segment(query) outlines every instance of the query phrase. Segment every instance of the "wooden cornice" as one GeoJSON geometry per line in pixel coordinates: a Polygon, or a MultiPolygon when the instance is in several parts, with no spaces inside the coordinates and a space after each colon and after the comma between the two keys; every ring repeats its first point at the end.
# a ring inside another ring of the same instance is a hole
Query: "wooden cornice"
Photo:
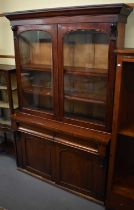
{"type": "MultiPolygon", "coordinates": [[[[128,3],[127,5],[133,8],[134,8],[134,3],[128,3]]],[[[5,14],[4,13],[0,13],[0,17],[5,17],[5,14]]]]}
{"type": "Polygon", "coordinates": [[[98,5],[80,6],[59,8],[43,9],[30,10],[26,11],[13,12],[9,13],[5,13],[5,15],[10,21],[17,20],[36,18],[50,17],[63,16],[69,16],[82,15],[86,15],[107,14],[113,14],[117,15],[122,14],[120,15],[128,16],[132,10],[133,9],[126,4],[100,4],[102,5],[98,5]]]}

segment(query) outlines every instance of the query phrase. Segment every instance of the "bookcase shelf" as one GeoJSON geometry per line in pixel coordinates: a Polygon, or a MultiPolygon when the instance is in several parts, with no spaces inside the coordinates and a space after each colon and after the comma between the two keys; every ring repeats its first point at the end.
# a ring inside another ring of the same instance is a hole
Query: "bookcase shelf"
{"type": "Polygon", "coordinates": [[[128,125],[128,126],[121,129],[120,129],[118,133],[126,136],[133,137],[134,137],[134,124],[132,124],[128,125]]]}
{"type": "MultiPolygon", "coordinates": [[[[7,90],[7,86],[3,85],[0,85],[0,90],[7,90]]],[[[13,91],[17,90],[17,86],[15,85],[16,86],[12,86],[12,91],[13,91]]]]}
{"type": "Polygon", "coordinates": [[[117,176],[115,178],[114,184],[114,188],[113,190],[114,192],[119,194],[125,197],[127,197],[133,200],[134,200],[134,181],[133,183],[134,177],[134,173],[133,176],[130,172],[129,176],[127,172],[126,173],[123,171],[121,172],[119,173],[121,174],[117,174],[117,176]],[[125,183],[124,181],[125,179],[125,183]]]}
{"type": "Polygon", "coordinates": [[[18,107],[17,89],[16,72],[15,66],[12,65],[0,64],[0,123],[2,128],[8,125],[10,128],[11,126],[11,120],[10,116],[13,112],[15,108],[16,110],[18,107]]]}
{"type": "Polygon", "coordinates": [[[25,64],[24,66],[24,64],[21,66],[22,70],[37,71],[43,71],[50,72],[51,74],[52,66],[43,64],[25,64]]]}
{"type": "Polygon", "coordinates": [[[108,73],[108,70],[106,69],[97,69],[93,68],[81,67],[65,66],[64,69],[65,73],[68,74],[79,76],[92,76],[96,77],[99,76],[103,77],[107,77],[108,73]]]}
{"type": "Polygon", "coordinates": [[[3,125],[11,126],[11,121],[6,120],[1,118],[0,120],[0,124],[3,125]]]}
{"type": "Polygon", "coordinates": [[[32,88],[23,89],[24,92],[26,93],[33,94],[33,90],[34,92],[34,94],[37,94],[41,96],[52,96],[52,92],[51,89],[46,89],[40,90],[40,88],[36,87],[36,89],[32,90],[34,89],[32,88]]]}
{"type": "Polygon", "coordinates": [[[105,100],[98,100],[94,98],[90,97],[92,98],[86,98],[88,97],[85,98],[81,96],[81,97],[77,95],[65,95],[65,99],[67,99],[73,101],[77,101],[86,103],[90,103],[97,104],[106,105],[106,104],[105,100]]]}

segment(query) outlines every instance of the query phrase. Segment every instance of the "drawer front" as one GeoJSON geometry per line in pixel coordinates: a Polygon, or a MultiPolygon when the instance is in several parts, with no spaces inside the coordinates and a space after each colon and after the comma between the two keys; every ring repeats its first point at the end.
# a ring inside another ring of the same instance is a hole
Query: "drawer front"
{"type": "Polygon", "coordinates": [[[22,138],[21,136],[22,141],[23,159],[23,164],[24,168],[32,172],[42,176],[49,179],[53,179],[52,173],[52,169],[53,151],[53,145],[52,141],[45,138],[37,137],[32,135],[26,134],[22,134],[22,138]]]}
{"type": "Polygon", "coordinates": [[[98,156],[102,159],[105,159],[107,151],[107,148],[109,144],[109,142],[106,144],[102,144],[104,143],[100,142],[97,140],[89,137],[88,139],[82,138],[72,135],[73,136],[67,135],[56,133],[54,136],[54,142],[58,143],[62,145],[70,146],[70,147],[74,148],[91,153],[94,155],[98,156]]]}

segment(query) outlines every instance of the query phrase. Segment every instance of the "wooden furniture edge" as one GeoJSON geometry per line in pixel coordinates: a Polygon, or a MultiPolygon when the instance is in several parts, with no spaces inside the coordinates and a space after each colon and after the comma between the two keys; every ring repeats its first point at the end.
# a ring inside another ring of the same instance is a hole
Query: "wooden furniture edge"
{"type": "Polygon", "coordinates": [[[19,127],[19,124],[23,123],[27,125],[28,123],[28,126],[30,122],[30,125],[42,128],[55,132],[60,132],[64,134],[73,136],[86,139],[93,139],[98,142],[104,145],[107,145],[109,142],[111,138],[111,134],[106,132],[98,131],[91,129],[89,129],[82,127],[70,124],[64,123],[65,122],[60,122],[53,120],[37,117],[32,115],[21,113],[15,113],[12,115],[12,119],[17,125],[18,123],[18,128],[15,128],[17,131],[19,127]],[[31,119],[30,115],[31,116],[33,117],[31,119]]]}
{"type": "Polygon", "coordinates": [[[0,64],[0,71],[15,71],[16,70],[16,66],[15,65],[5,64],[0,64]]]}
{"type": "Polygon", "coordinates": [[[114,4],[105,4],[87,5],[80,6],[66,7],[40,9],[23,11],[9,12],[4,13],[5,16],[10,20],[14,20],[34,18],[44,17],[48,17],[65,16],[81,15],[85,15],[89,14],[91,15],[100,14],[118,14],[125,15],[126,17],[131,13],[132,9],[128,4],[118,3],[114,4]]]}
{"type": "Polygon", "coordinates": [[[0,13],[0,17],[5,17],[5,14],[4,13],[0,13]]]}
{"type": "Polygon", "coordinates": [[[15,56],[13,55],[0,55],[0,58],[10,58],[15,59],[15,56]]]}
{"type": "Polygon", "coordinates": [[[134,8],[134,3],[127,3],[127,5],[133,8],[134,8]]]}
{"type": "Polygon", "coordinates": [[[134,48],[125,48],[123,49],[118,49],[114,51],[115,53],[120,54],[134,54],[134,48]]]}

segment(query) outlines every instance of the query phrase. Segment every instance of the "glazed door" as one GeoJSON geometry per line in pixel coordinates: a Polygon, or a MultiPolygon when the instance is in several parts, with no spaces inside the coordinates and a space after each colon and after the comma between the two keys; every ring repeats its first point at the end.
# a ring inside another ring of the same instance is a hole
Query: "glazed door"
{"type": "Polygon", "coordinates": [[[20,105],[22,109],[29,112],[33,112],[41,116],[45,114],[51,117],[55,117],[58,111],[56,109],[57,87],[57,81],[56,77],[57,73],[56,56],[55,57],[54,52],[57,47],[56,34],[57,36],[57,28],[55,25],[49,26],[50,25],[41,26],[35,25],[37,26],[20,26],[18,30],[19,43],[18,44],[20,60],[20,72],[19,74],[21,86],[20,94],[21,96],[21,100],[20,105]]]}
{"type": "Polygon", "coordinates": [[[110,28],[109,24],[86,24],[81,24],[59,25],[59,43],[60,47],[59,52],[59,58],[62,54],[60,71],[62,84],[60,90],[60,95],[62,103],[61,110],[61,118],[66,121],[72,121],[78,124],[84,125],[83,122],[87,126],[92,124],[93,126],[97,126],[102,129],[108,128],[108,119],[110,118],[112,110],[110,110],[110,106],[108,105],[112,97],[112,89],[110,89],[113,84],[110,83],[111,74],[109,61],[110,37],[110,28]],[[60,42],[62,43],[60,46],[60,42]]]}

